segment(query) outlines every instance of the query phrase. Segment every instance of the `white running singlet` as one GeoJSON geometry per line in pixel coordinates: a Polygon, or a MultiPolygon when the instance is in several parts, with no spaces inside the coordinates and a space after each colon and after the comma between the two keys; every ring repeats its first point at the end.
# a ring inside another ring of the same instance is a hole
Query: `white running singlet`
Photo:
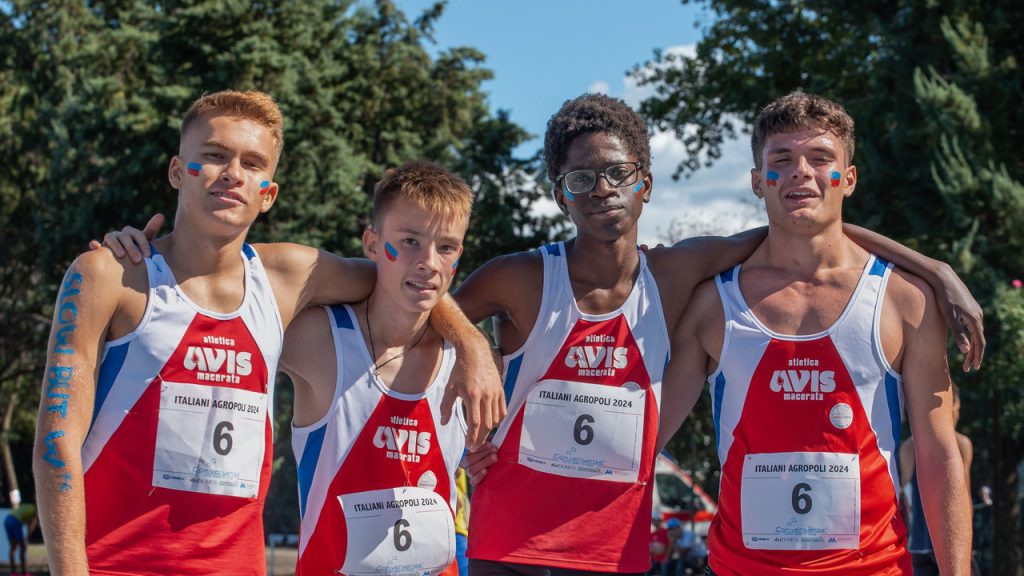
{"type": "Polygon", "coordinates": [[[292,443],[297,464],[301,524],[297,576],[329,574],[364,575],[414,574],[426,576],[444,573],[454,566],[455,548],[454,514],[456,505],[455,472],[464,450],[466,427],[458,409],[446,426],[441,425],[441,401],[455,361],[455,350],[445,341],[440,368],[430,387],[420,394],[404,394],[390,390],[374,375],[374,364],[352,309],[344,305],[325,307],[331,324],[337,367],[334,402],[324,417],[309,426],[292,427],[292,443]]]}
{"type": "Polygon", "coordinates": [[[796,336],[774,333],[753,314],[740,291],[740,266],[719,275],[716,280],[725,315],[725,332],[719,368],[710,378],[718,453],[722,466],[719,507],[709,535],[711,569],[721,576],[794,574],[866,576],[910,574],[910,563],[906,548],[906,529],[896,508],[899,482],[895,456],[900,434],[903,397],[901,378],[886,362],[880,339],[880,316],[892,265],[872,255],[842,315],[830,328],[817,334],[796,336]]]}
{"type": "Polygon", "coordinates": [[[106,343],[97,381],[93,422],[82,448],[86,503],[86,544],[90,571],[95,574],[265,574],[262,508],[268,486],[272,456],[272,413],[273,384],[283,339],[283,329],[273,292],[256,251],[246,243],[243,247],[245,294],[238,310],[225,314],[201,309],[181,290],[163,256],[155,252],[145,260],[150,285],[145,313],[137,328],[126,336],[106,343]]]}
{"type": "Polygon", "coordinates": [[[649,566],[648,543],[653,484],[653,461],[658,426],[662,376],[669,357],[669,340],[657,286],[641,251],[638,278],[621,308],[601,316],[580,312],[571,287],[564,244],[558,242],[539,249],[544,263],[544,291],[536,324],[521,349],[505,358],[504,384],[509,414],[492,440],[498,448],[498,461],[489,467],[487,477],[473,493],[468,556],[475,559],[605,572],[644,572],[649,566]]]}

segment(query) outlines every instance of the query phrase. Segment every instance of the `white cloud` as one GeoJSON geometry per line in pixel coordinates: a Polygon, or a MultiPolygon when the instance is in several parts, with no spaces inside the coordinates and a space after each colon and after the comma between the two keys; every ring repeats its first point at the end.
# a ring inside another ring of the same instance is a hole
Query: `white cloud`
{"type": "Polygon", "coordinates": [[[610,86],[607,82],[603,81],[596,81],[590,85],[587,89],[587,93],[591,93],[610,94],[610,86]]]}

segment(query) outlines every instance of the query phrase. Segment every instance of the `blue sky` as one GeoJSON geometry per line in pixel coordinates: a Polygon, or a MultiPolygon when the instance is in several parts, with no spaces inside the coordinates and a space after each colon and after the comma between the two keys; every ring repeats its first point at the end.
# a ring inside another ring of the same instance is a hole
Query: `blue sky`
{"type": "MultiPolygon", "coordinates": [[[[701,7],[674,0],[636,0],[629,2],[602,0],[450,0],[434,31],[438,50],[462,45],[477,48],[487,56],[486,66],[494,71],[495,78],[484,85],[492,109],[508,109],[513,120],[538,137],[519,149],[524,156],[540,148],[546,121],[564,101],[588,91],[598,91],[622,98],[635,107],[646,91],[627,78],[628,70],[653,58],[654,49],[688,50],[700,39],[701,29],[711,21],[712,15],[701,7]]],[[[763,217],[740,200],[749,197],[749,154],[746,142],[727,143],[723,156],[712,169],[701,170],[691,178],[673,182],[671,175],[682,154],[682,145],[670,134],[655,134],[652,139],[653,167],[655,186],[651,205],[646,208],[640,222],[640,240],[646,242],[657,241],[666,235],[673,222],[683,223],[683,229],[691,233],[713,230],[728,233],[763,222],[763,217]]],[[[396,0],[397,5],[412,19],[433,3],[429,0],[396,0]]],[[[541,205],[538,210],[552,210],[554,205],[541,205]]]]}

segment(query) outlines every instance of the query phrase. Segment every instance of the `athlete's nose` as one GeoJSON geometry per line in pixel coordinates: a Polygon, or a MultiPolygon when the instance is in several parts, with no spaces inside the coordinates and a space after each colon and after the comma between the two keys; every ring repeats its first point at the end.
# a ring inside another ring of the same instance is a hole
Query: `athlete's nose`
{"type": "Polygon", "coordinates": [[[220,176],[222,180],[233,185],[238,185],[244,180],[244,169],[243,169],[240,158],[232,158],[224,167],[220,176]]]}

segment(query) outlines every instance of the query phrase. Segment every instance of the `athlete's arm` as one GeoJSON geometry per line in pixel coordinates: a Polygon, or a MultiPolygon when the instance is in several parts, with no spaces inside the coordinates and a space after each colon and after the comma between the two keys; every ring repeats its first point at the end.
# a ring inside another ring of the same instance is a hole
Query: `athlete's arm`
{"type": "Polygon", "coordinates": [[[713,332],[715,327],[724,325],[724,317],[720,300],[713,280],[706,280],[696,288],[687,308],[674,330],[671,340],[671,359],[664,374],[657,446],[657,453],[661,452],[692,410],[704,387],[704,382],[713,362],[708,352],[715,340],[712,335],[702,334],[702,331],[713,332]]]}
{"type": "Polygon", "coordinates": [[[918,484],[940,572],[948,576],[970,575],[971,539],[970,508],[962,458],[957,444],[952,413],[952,393],[945,352],[946,334],[942,319],[930,287],[918,278],[906,276],[898,271],[890,278],[886,306],[901,318],[903,325],[903,355],[900,363],[908,413],[915,446],[915,465],[918,484]]]}
{"type": "Polygon", "coordinates": [[[337,359],[329,316],[325,310],[319,307],[309,307],[300,312],[286,331],[280,361],[280,369],[290,377],[294,388],[293,423],[297,426],[309,426],[320,420],[329,410],[334,398],[337,376],[337,359]]]}
{"type": "Polygon", "coordinates": [[[446,424],[451,417],[456,396],[463,399],[467,428],[466,444],[469,449],[476,449],[484,443],[490,431],[498,426],[506,413],[506,409],[499,371],[494,359],[493,350],[489,341],[466,317],[450,295],[446,294],[431,312],[430,325],[455,347],[457,360],[445,391],[442,402],[442,424],[446,424]]]}
{"type": "Polygon", "coordinates": [[[914,442],[912,436],[900,444],[899,453],[899,460],[900,488],[905,487],[913,476],[915,468],[914,451],[914,442]]]}
{"type": "Polygon", "coordinates": [[[107,252],[99,251],[82,255],[71,265],[63,279],[54,312],[42,389],[33,457],[33,467],[38,503],[38,510],[51,570],[56,574],[88,574],[85,544],[86,511],[81,450],[91,422],[99,360],[109,325],[118,309],[122,269],[107,252]]]}
{"type": "Polygon", "coordinates": [[[543,262],[539,252],[531,251],[500,256],[490,260],[473,272],[462,284],[453,295],[470,322],[476,323],[496,315],[511,323],[504,332],[505,339],[501,343],[501,352],[506,355],[519,347],[530,333],[539,312],[543,287],[543,262]]]}
{"type": "Polygon", "coordinates": [[[886,259],[926,281],[938,296],[939,309],[953,333],[955,341],[960,351],[965,354],[963,371],[980,369],[986,343],[984,335],[983,311],[959,277],[947,263],[929,258],[891,239],[866,229],[849,224],[844,224],[844,233],[865,249],[886,259]]]}

